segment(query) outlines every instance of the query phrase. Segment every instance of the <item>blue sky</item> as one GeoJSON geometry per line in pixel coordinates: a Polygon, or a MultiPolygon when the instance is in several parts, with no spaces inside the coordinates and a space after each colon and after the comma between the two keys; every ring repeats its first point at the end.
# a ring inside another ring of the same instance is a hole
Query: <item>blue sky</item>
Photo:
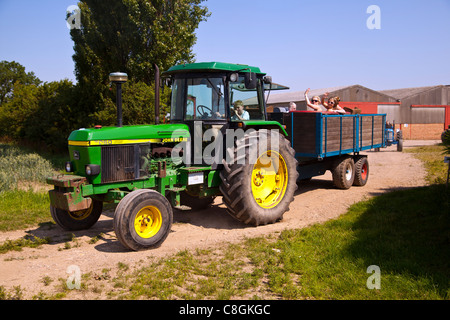
{"type": "MultiPolygon", "coordinates": [[[[272,76],[274,81],[290,86],[292,90],[298,90],[360,84],[376,90],[443,84],[450,84],[450,0],[340,0],[209,0],[205,2],[212,14],[207,21],[201,23],[197,32],[198,39],[194,49],[198,61],[220,61],[255,65],[272,76]],[[381,29],[369,30],[365,23],[371,15],[365,11],[371,4],[380,7],[381,29]]],[[[64,19],[67,6],[77,4],[77,0],[0,0],[0,60],[14,60],[24,65],[27,71],[34,71],[42,81],[52,81],[67,78],[75,81],[72,57],[73,45],[64,19]]]]}

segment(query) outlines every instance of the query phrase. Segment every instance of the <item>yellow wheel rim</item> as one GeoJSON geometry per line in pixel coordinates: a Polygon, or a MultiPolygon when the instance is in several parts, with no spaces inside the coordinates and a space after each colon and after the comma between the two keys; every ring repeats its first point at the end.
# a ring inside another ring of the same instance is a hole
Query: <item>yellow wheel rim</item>
{"type": "Polygon", "coordinates": [[[93,210],[93,204],[90,204],[92,205],[88,208],[84,210],[73,211],[73,212],[68,211],[70,216],[72,219],[80,221],[85,219],[88,217],[89,217],[93,210]]]}
{"type": "Polygon", "coordinates": [[[140,237],[145,238],[150,238],[157,234],[161,227],[162,223],[162,217],[161,213],[158,208],[152,206],[148,206],[141,209],[137,214],[135,218],[134,224],[135,230],[140,237]]]}
{"type": "Polygon", "coordinates": [[[259,206],[266,209],[272,208],[279,204],[284,196],[287,188],[288,176],[286,163],[282,156],[277,152],[269,150],[259,157],[255,165],[254,164],[251,178],[252,192],[254,199],[259,206]]]}

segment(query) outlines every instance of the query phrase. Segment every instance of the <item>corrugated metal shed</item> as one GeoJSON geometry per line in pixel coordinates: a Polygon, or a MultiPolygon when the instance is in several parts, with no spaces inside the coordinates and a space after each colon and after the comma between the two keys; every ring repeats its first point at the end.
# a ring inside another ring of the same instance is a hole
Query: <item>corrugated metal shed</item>
{"type": "MultiPolygon", "coordinates": [[[[314,96],[319,96],[322,98],[325,93],[329,91],[329,97],[340,96],[341,101],[362,102],[396,102],[396,98],[392,97],[388,95],[368,88],[360,85],[352,85],[348,86],[342,86],[310,90],[308,96],[310,99],[314,96]]],[[[274,107],[289,107],[289,102],[295,102],[297,105],[297,110],[307,110],[306,104],[304,96],[304,91],[299,91],[295,92],[291,92],[275,94],[271,93],[268,100],[268,110],[274,107]]]]}
{"type": "Polygon", "coordinates": [[[380,91],[380,92],[391,95],[396,98],[401,102],[399,118],[396,122],[403,123],[444,123],[445,119],[445,109],[441,105],[449,105],[450,101],[450,85],[436,85],[438,86],[433,86],[385,90],[380,91]],[[418,107],[421,105],[428,106],[423,108],[418,107]],[[415,108],[411,108],[414,104],[415,108]],[[429,106],[437,106],[434,108],[429,106]]]}

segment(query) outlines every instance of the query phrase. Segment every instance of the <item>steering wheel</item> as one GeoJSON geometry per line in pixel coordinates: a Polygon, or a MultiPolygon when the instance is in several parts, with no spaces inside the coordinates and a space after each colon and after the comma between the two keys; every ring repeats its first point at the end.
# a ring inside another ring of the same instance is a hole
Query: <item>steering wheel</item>
{"type": "Polygon", "coordinates": [[[198,105],[197,107],[197,111],[200,116],[202,117],[207,116],[206,112],[204,111],[209,111],[210,117],[212,114],[212,109],[203,105],[198,105]]]}

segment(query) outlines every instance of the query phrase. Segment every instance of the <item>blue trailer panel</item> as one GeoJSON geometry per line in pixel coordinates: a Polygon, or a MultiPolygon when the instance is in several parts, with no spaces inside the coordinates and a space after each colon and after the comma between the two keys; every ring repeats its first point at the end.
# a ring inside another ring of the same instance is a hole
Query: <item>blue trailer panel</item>
{"type": "Polygon", "coordinates": [[[386,114],[371,114],[341,115],[304,111],[296,111],[288,113],[269,113],[269,119],[278,121],[284,125],[298,162],[299,180],[308,180],[313,177],[323,175],[327,170],[331,171],[334,183],[338,188],[347,189],[354,185],[361,186],[365,185],[368,179],[369,163],[366,155],[359,155],[360,151],[384,147],[386,146],[385,140],[386,114]]]}
{"type": "Polygon", "coordinates": [[[334,115],[317,112],[294,111],[289,113],[273,113],[269,115],[272,120],[276,120],[285,125],[291,144],[296,153],[296,157],[303,160],[312,159],[322,159],[329,157],[361,152],[362,151],[376,148],[385,147],[385,139],[386,114],[378,114],[334,115]]]}

